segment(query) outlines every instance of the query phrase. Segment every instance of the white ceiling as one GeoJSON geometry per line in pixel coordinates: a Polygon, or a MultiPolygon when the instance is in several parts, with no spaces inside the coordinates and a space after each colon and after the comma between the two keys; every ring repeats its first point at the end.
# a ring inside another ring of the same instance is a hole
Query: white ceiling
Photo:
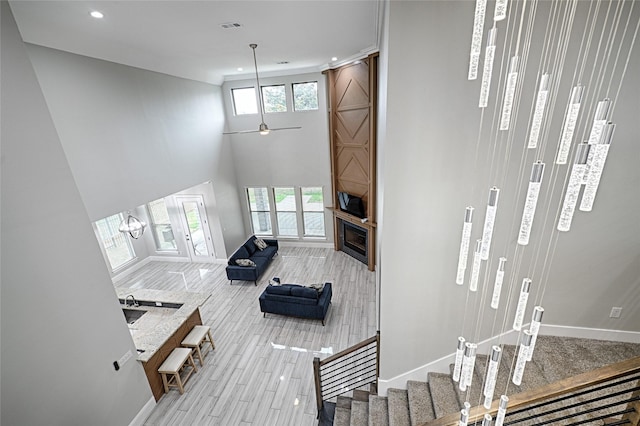
{"type": "Polygon", "coordinates": [[[209,0],[193,1],[88,1],[82,0],[60,1],[11,0],[10,5],[24,41],[70,52],[190,79],[218,84],[226,80],[252,77],[253,61],[250,43],[259,44],[256,53],[261,76],[317,71],[360,57],[377,50],[380,1],[368,0],[226,1],[209,0]],[[223,29],[221,24],[230,22],[242,24],[241,28],[223,29]],[[89,14],[92,10],[100,10],[104,15],[103,19],[92,18],[89,14]],[[339,58],[333,64],[331,57],[339,58]],[[289,64],[276,64],[286,60],[289,64]]]}

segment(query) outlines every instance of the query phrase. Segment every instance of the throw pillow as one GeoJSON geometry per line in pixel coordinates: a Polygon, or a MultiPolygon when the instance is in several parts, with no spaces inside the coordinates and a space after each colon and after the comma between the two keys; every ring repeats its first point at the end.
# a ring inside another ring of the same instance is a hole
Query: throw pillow
{"type": "Polygon", "coordinates": [[[319,293],[317,294],[321,294],[324,288],[325,284],[323,283],[316,283],[318,284],[313,283],[315,284],[309,284],[307,287],[314,289],[319,293]]]}
{"type": "Polygon", "coordinates": [[[254,267],[256,266],[255,262],[254,262],[250,259],[236,259],[236,264],[240,266],[241,266],[250,267],[248,266],[254,267]]]}
{"type": "Polygon", "coordinates": [[[264,250],[268,245],[263,239],[257,238],[254,240],[254,244],[261,250],[264,250]]]}

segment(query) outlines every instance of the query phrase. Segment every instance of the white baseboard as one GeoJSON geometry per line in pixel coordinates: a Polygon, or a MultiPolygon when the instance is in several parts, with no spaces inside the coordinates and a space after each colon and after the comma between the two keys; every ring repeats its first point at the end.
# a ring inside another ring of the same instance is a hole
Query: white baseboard
{"type": "MultiPolygon", "coordinates": [[[[570,337],[623,342],[630,343],[640,343],[640,332],[599,329],[542,324],[540,330],[541,335],[570,337]]],[[[427,373],[432,372],[450,374],[450,365],[455,362],[455,351],[450,354],[407,372],[386,380],[378,379],[378,394],[386,397],[388,388],[406,389],[407,380],[427,381],[427,373]]],[[[478,354],[488,354],[492,345],[499,343],[513,345],[518,343],[519,332],[511,330],[504,333],[485,340],[478,343],[478,354]]],[[[523,329],[528,328],[528,324],[524,324],[523,329]]],[[[455,340],[451,346],[454,347],[455,340]]]]}
{"type": "Polygon", "coordinates": [[[168,262],[183,263],[189,263],[190,259],[187,257],[164,256],[159,256],[155,255],[157,256],[149,256],[150,261],[168,262]]]}
{"type": "Polygon", "coordinates": [[[330,248],[334,248],[333,242],[325,241],[304,241],[294,240],[290,241],[284,240],[278,240],[279,247],[309,247],[330,248]]]}
{"type": "Polygon", "coordinates": [[[132,421],[130,422],[129,426],[143,426],[146,420],[149,416],[156,405],[155,397],[151,397],[147,402],[132,421]]]}

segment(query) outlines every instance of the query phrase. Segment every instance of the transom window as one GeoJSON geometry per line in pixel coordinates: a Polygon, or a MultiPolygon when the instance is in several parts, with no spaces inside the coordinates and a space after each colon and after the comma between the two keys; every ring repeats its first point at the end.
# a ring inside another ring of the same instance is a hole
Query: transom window
{"type": "Polygon", "coordinates": [[[292,87],[293,91],[294,109],[295,111],[318,110],[317,82],[313,82],[293,83],[292,87]]]}
{"type": "Polygon", "coordinates": [[[118,269],[134,259],[135,255],[131,242],[127,234],[123,233],[118,230],[120,223],[124,220],[124,216],[121,212],[95,222],[101,244],[109,261],[112,271],[118,269]]]}
{"type": "Polygon", "coordinates": [[[164,199],[158,199],[147,204],[147,208],[150,220],[150,226],[152,230],[156,245],[156,249],[159,251],[176,251],[177,247],[168,212],[164,199]]]}
{"type": "Polygon", "coordinates": [[[231,90],[233,101],[235,113],[237,115],[253,114],[257,114],[258,110],[256,96],[256,92],[254,87],[249,87],[245,88],[235,88],[231,90]]]}
{"type": "Polygon", "coordinates": [[[287,112],[287,106],[285,89],[285,85],[274,85],[270,86],[261,86],[262,93],[262,97],[264,106],[264,113],[287,112]]]}

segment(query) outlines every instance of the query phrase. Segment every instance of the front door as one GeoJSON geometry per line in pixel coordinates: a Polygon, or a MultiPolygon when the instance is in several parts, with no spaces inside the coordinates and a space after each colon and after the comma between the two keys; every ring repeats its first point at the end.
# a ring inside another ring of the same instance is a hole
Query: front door
{"type": "Polygon", "coordinates": [[[205,208],[203,197],[198,195],[193,196],[180,196],[175,198],[181,212],[181,216],[186,244],[191,262],[212,262],[215,258],[212,241],[205,208]]]}

